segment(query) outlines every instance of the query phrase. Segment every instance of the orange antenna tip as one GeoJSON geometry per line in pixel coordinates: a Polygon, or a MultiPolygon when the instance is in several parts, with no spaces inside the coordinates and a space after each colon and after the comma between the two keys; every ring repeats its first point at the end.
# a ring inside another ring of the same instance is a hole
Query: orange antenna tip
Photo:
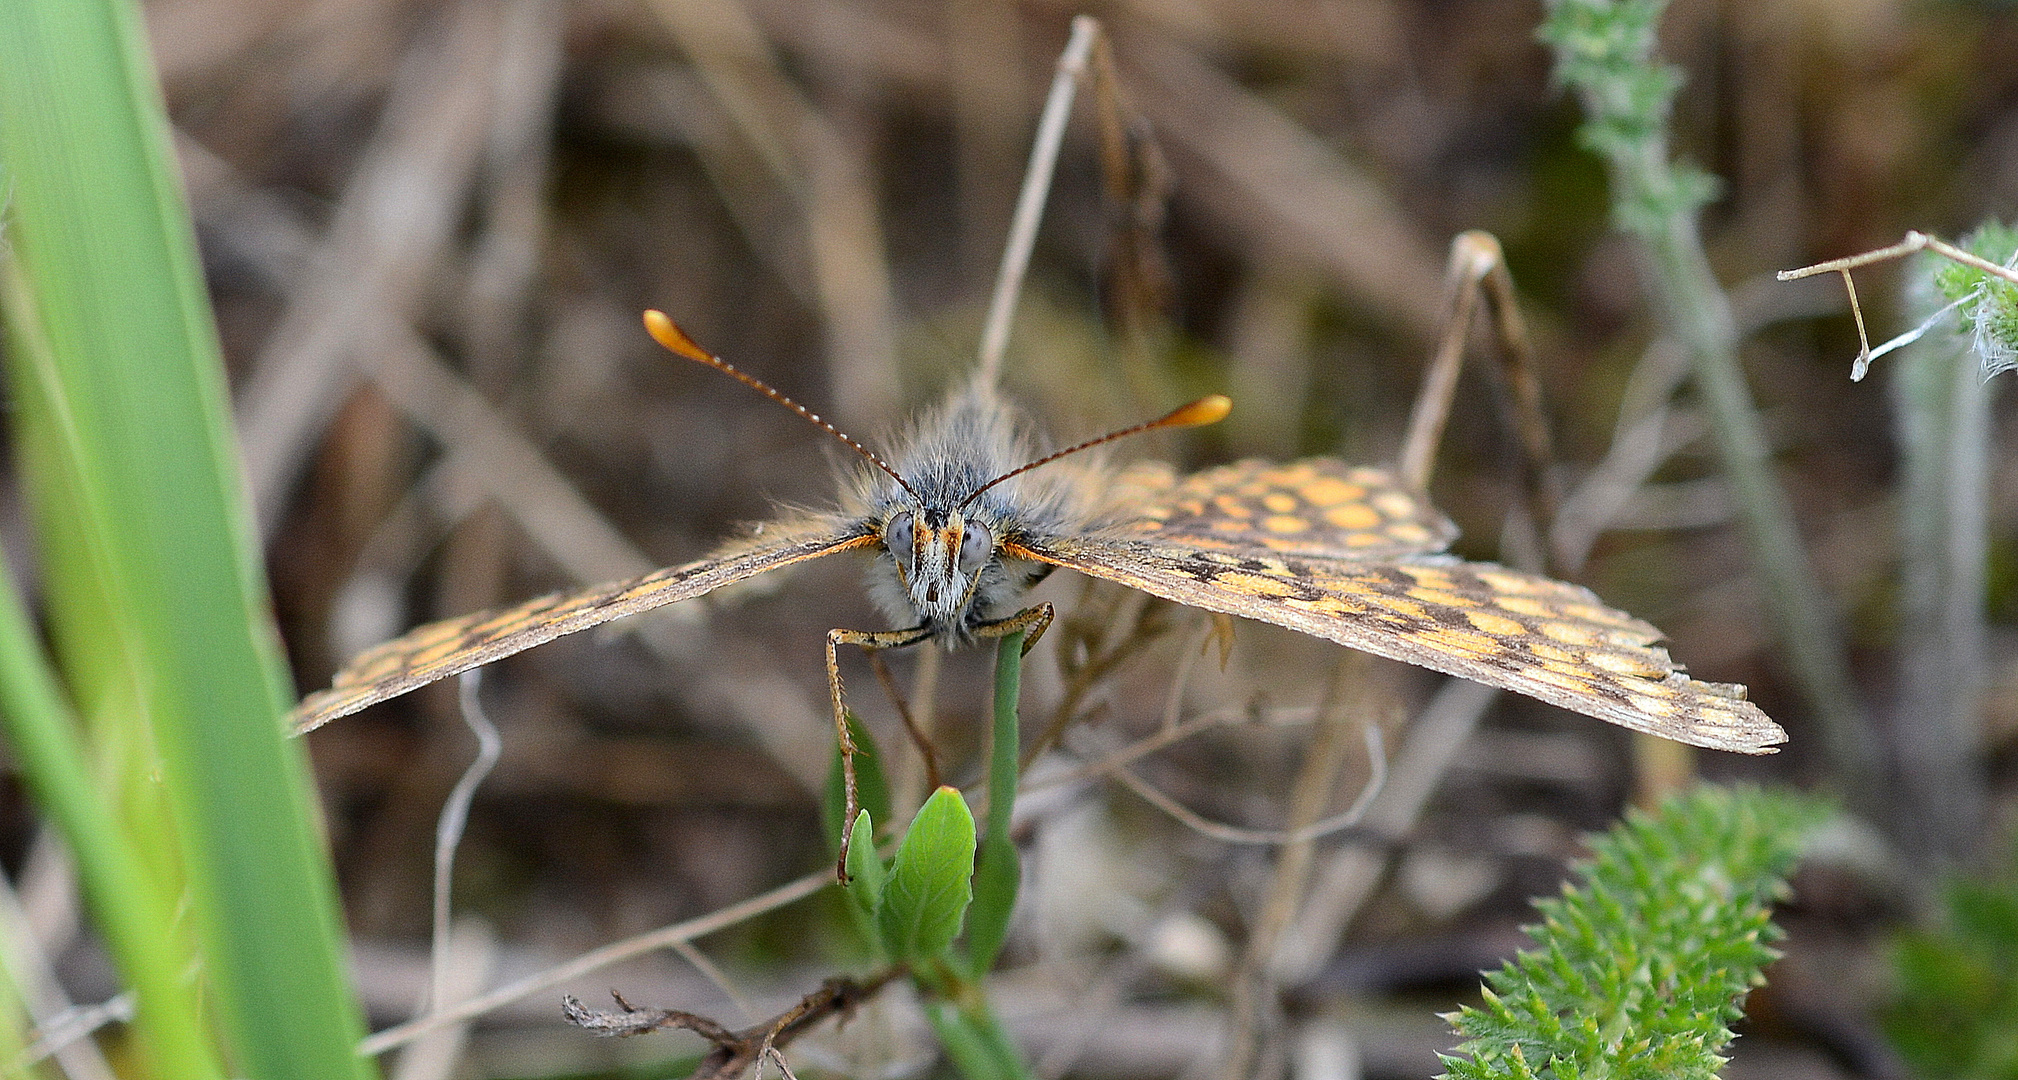
{"type": "Polygon", "coordinates": [[[797,414],[850,447],[916,497],[916,492],[887,462],[832,424],[756,377],[744,372],[703,348],[663,311],[646,309],[642,317],[644,326],[655,341],[676,354],[723,372],[797,414]]]}
{"type": "Polygon", "coordinates": [[[1221,421],[1227,417],[1232,407],[1232,400],[1226,395],[1212,394],[1181,407],[1164,417],[1156,426],[1186,427],[1210,425],[1221,421]]]}
{"type": "Polygon", "coordinates": [[[712,365],[715,358],[698,344],[664,312],[654,309],[647,309],[643,315],[644,325],[650,335],[665,348],[687,358],[712,365]]]}

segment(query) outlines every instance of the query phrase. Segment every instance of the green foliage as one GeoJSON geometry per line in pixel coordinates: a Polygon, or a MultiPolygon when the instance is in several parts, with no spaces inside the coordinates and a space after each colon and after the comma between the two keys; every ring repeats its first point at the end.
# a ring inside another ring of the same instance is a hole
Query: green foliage
{"type": "MultiPolygon", "coordinates": [[[[876,742],[851,711],[845,715],[856,750],[854,762],[860,808],[869,812],[872,821],[890,821],[892,814],[892,799],[886,775],[883,770],[876,742]]],[[[823,829],[831,849],[837,852],[842,828],[847,824],[843,819],[845,801],[842,763],[838,746],[830,764],[829,775],[821,806],[823,829]]]]}
{"type": "Polygon", "coordinates": [[[95,921],[136,1000],[136,1066],[150,1076],[365,1077],[374,1067],[355,1052],[364,1027],[344,969],[333,876],[324,850],[303,746],[286,738],[283,719],[290,696],[242,486],[221,356],[138,7],[123,0],[10,0],[0,6],[0,162],[6,163],[0,301],[6,323],[12,467],[28,497],[53,664],[45,661],[18,605],[5,615],[8,733],[40,804],[76,853],[95,921]]]}
{"type": "Polygon", "coordinates": [[[1020,729],[1017,706],[1020,689],[1020,670],[1024,632],[1005,636],[998,650],[989,778],[990,796],[985,833],[981,842],[974,880],[975,899],[968,929],[969,974],[977,979],[992,967],[1007,934],[1020,884],[1020,857],[1009,835],[1015,792],[1019,783],[1020,729]]]}
{"type": "MultiPolygon", "coordinates": [[[[1018,778],[1020,742],[1017,714],[1023,633],[1003,637],[999,644],[986,832],[978,838],[975,822],[960,791],[943,786],[919,809],[893,859],[887,864],[875,853],[873,821],[889,812],[890,796],[880,769],[874,766],[874,745],[851,713],[848,719],[858,747],[857,770],[863,808],[850,828],[848,908],[865,940],[885,959],[923,969],[924,977],[940,981],[956,973],[963,987],[986,974],[1005,940],[1020,882],[1020,860],[1009,833],[1018,778]],[[964,924],[968,928],[965,951],[952,948],[964,924]]],[[[827,813],[837,821],[842,803],[840,761],[837,753],[830,778],[827,813]]]]}
{"type": "Polygon", "coordinates": [[[1470,1057],[1442,1056],[1450,1077],[1466,1080],[1507,1077],[1714,1077],[1748,989],[1762,983],[1762,967],[1778,954],[1767,944],[1780,933],[1768,917],[1806,832],[1824,813],[1817,803],[1795,795],[1705,787],[1666,802],[1654,815],[1637,813],[1592,842],[1594,856],[1576,869],[1582,883],[1566,886],[1561,897],[1536,903],[1544,922],[1527,930],[1537,945],[1487,977],[1483,1008],[1465,1007],[1446,1017],[1464,1040],[1457,1051],[1470,1057]]]}
{"type": "Polygon", "coordinates": [[[929,798],[914,819],[891,864],[877,909],[877,927],[884,950],[897,962],[912,963],[942,957],[959,933],[972,897],[971,878],[977,837],[972,816],[957,788],[941,787],[929,798]]]}
{"type": "MultiPolygon", "coordinates": [[[[847,905],[860,933],[882,959],[905,966],[926,999],[926,1015],[958,1071],[971,1080],[1020,1080],[1031,1074],[992,1011],[982,981],[1004,941],[1019,884],[1020,864],[1009,831],[1018,771],[1019,741],[1017,711],[1023,636],[1019,631],[999,641],[986,839],[977,839],[976,824],[960,791],[942,786],[921,807],[888,865],[875,851],[872,810],[865,808],[853,822],[848,860],[847,905]],[[967,928],[966,948],[955,945],[964,924],[967,928]]],[[[838,761],[829,801],[839,805],[838,761]]],[[[862,772],[864,804],[871,803],[867,771],[862,772]]]]}
{"type": "Polygon", "coordinates": [[[1033,1076],[1000,1024],[987,1009],[985,1001],[980,999],[958,1006],[945,1002],[928,1002],[925,1015],[959,1072],[970,1080],[1030,1080],[1033,1076]]]}
{"type": "MultiPolygon", "coordinates": [[[[2018,366],[2018,284],[1969,266],[1929,253],[1921,257],[1927,260],[1935,288],[1950,302],[1957,304],[1963,332],[1971,336],[1986,377],[2018,366]]],[[[2008,266],[2018,246],[2018,228],[1993,221],[1983,224],[1959,243],[1960,247],[1988,261],[2008,266]]]]}
{"type": "Polygon", "coordinates": [[[1605,158],[1620,189],[1614,196],[1614,213],[1620,228],[1645,235],[1656,233],[1674,216],[1687,217],[1717,196],[1718,180],[1699,169],[1669,163],[1666,147],[1666,128],[1674,96],[1684,80],[1677,68],[1652,62],[1657,28],[1667,0],[1551,0],[1549,14],[1536,36],[1556,52],[1555,80],[1579,93],[1588,117],[1578,136],[1585,147],[1605,158]]]}
{"type": "Polygon", "coordinates": [[[881,958],[880,937],[876,930],[877,913],[881,905],[888,868],[875,849],[873,820],[869,810],[865,809],[859,812],[850,835],[850,845],[845,870],[850,879],[843,893],[858,934],[881,958]]]}
{"type": "Polygon", "coordinates": [[[1030,1074],[991,1009],[976,974],[986,968],[954,945],[975,898],[969,877],[979,880],[975,862],[977,846],[974,821],[959,791],[943,786],[920,808],[889,866],[874,852],[869,812],[860,813],[850,840],[848,902],[858,926],[883,958],[908,966],[917,984],[931,999],[926,1002],[927,1017],[959,1072],[973,1080],[1017,1080],[1030,1074]]]}
{"type": "Polygon", "coordinates": [[[1970,1080],[2018,1077],[2018,871],[2008,867],[1991,879],[1955,880],[1944,888],[1941,926],[1903,935],[1894,949],[1895,994],[1883,1017],[1885,1030],[1908,1063],[1921,1075],[1970,1080]]]}

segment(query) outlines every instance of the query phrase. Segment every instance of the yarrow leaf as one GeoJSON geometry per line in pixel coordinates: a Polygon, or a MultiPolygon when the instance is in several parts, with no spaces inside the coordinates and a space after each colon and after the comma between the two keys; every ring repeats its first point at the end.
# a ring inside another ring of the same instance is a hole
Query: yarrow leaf
{"type": "Polygon", "coordinates": [[[1561,896],[1536,902],[1543,921],[1527,931],[1537,945],[1486,976],[1482,1003],[1445,1016],[1465,1042],[1441,1060],[1452,1078],[1519,1077],[1713,1077],[1722,1064],[1747,991],[1763,982],[1762,970],[1778,953],[1769,945],[1780,933],[1770,920],[1771,904],[1786,894],[1785,877],[1807,832],[1825,813],[1820,804],[1797,795],[1706,787],[1668,801],[1654,814],[1631,813],[1623,823],[1592,841],[1593,857],[1576,867],[1580,883],[1566,885],[1561,896]]]}

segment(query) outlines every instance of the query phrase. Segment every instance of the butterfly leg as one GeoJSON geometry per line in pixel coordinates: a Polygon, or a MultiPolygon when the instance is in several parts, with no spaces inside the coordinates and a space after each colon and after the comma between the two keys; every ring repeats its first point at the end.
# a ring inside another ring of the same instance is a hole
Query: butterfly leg
{"type": "Polygon", "coordinates": [[[846,866],[853,823],[860,810],[853,759],[857,750],[848,727],[837,650],[842,644],[856,645],[871,653],[882,650],[911,646],[927,640],[930,635],[922,628],[894,631],[860,631],[836,628],[829,631],[826,644],[825,659],[843,774],[844,808],[836,870],[837,879],[844,885],[849,881],[846,866]]]}
{"type": "Polygon", "coordinates": [[[1054,608],[1048,601],[1023,610],[1003,619],[980,624],[973,629],[974,636],[982,638],[1000,638],[1019,631],[1028,631],[1021,648],[1022,655],[1026,655],[1041,638],[1054,618],[1054,608]]]}

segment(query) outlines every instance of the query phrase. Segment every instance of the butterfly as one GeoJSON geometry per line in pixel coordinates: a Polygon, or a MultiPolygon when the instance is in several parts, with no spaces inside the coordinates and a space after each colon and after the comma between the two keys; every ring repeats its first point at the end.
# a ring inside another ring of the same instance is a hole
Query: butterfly
{"type": "Polygon", "coordinates": [[[955,646],[1022,631],[1031,645],[1052,619],[1051,605],[1021,606],[1029,588],[1061,566],[1206,611],[1275,624],[1374,654],[1519,693],[1637,731],[1707,748],[1767,754],[1787,736],[1737,685],[1692,680],[1659,644],[1660,632],[1571,583],[1444,554],[1457,530],[1425,497],[1388,471],[1317,457],[1280,466],[1252,459],[1180,477],[1166,466],[1112,470],[1086,465],[1080,451],[1138,432],[1216,422],[1231,406],[1224,396],[1205,397],[1158,419],[1035,457],[1012,408],[978,379],[920,417],[889,462],[810,411],[702,348],[662,312],[646,312],[646,329],[665,348],[742,380],[840,439],[869,462],[843,488],[834,507],[767,523],[700,560],[580,591],[556,593],[515,607],[431,624],[364,652],[294,711],[297,732],[575,631],[706,593],[759,574],[847,551],[869,554],[868,592],[899,630],[831,630],[825,643],[830,695],[847,780],[847,822],[855,817],[852,754],[836,652],[844,644],[886,650],[930,641],[955,646]]]}

